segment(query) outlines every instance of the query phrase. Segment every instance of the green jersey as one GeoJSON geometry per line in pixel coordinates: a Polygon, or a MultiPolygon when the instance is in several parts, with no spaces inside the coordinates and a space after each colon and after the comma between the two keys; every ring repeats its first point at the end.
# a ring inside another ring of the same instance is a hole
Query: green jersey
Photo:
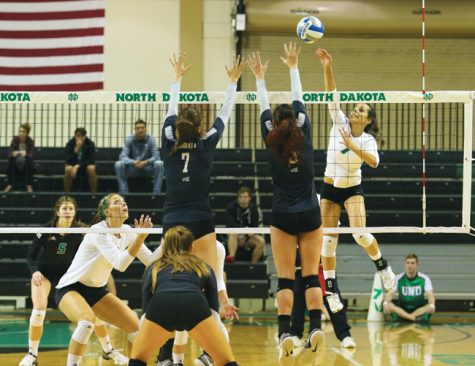
{"type": "Polygon", "coordinates": [[[426,304],[425,295],[426,291],[433,291],[432,284],[430,278],[426,275],[424,273],[418,272],[414,278],[410,279],[403,273],[396,276],[396,284],[394,290],[398,292],[399,296],[399,304],[408,311],[412,311],[426,304]]]}

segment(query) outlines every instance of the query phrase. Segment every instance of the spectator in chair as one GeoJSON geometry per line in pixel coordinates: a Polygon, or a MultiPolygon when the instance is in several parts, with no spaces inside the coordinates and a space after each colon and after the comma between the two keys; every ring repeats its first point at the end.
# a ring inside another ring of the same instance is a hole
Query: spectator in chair
{"type": "MultiPolygon", "coordinates": [[[[226,211],[227,217],[227,227],[255,227],[259,226],[259,217],[257,207],[251,200],[252,193],[250,188],[242,186],[238,191],[238,195],[237,199],[228,204],[226,211]]],[[[250,250],[252,249],[252,254],[251,263],[257,263],[262,256],[265,245],[265,240],[261,235],[255,234],[228,234],[228,248],[229,254],[226,258],[226,263],[234,263],[236,254],[238,248],[244,247],[250,250]]]]}
{"type": "Polygon", "coordinates": [[[7,185],[4,190],[4,192],[10,192],[13,188],[15,177],[21,176],[25,176],[26,190],[28,192],[33,192],[32,186],[34,170],[34,166],[33,162],[35,150],[34,141],[29,135],[30,129],[30,124],[22,124],[19,128],[18,135],[13,137],[8,150],[7,177],[7,185]]]}
{"type": "Polygon", "coordinates": [[[390,314],[392,321],[396,322],[400,320],[405,321],[423,323],[428,323],[431,315],[435,312],[435,298],[431,281],[427,275],[418,271],[419,267],[419,260],[416,254],[411,253],[405,256],[405,271],[396,276],[396,283],[393,289],[389,291],[386,295],[384,303],[384,309],[385,313],[390,314]],[[399,296],[398,301],[393,301],[393,295],[397,292],[399,296]],[[425,297],[427,294],[427,300],[425,297]]]}
{"type": "Polygon", "coordinates": [[[90,191],[94,193],[97,192],[97,178],[95,160],[95,145],[93,141],[87,137],[87,133],[86,129],[82,127],[77,127],[74,133],[74,137],[69,140],[65,147],[66,157],[66,163],[64,177],[64,192],[70,192],[74,180],[85,172],[88,178],[89,187],[90,191]]]}
{"type": "Polygon", "coordinates": [[[118,160],[115,164],[115,169],[118,181],[118,186],[120,194],[125,194],[129,193],[127,177],[152,177],[154,181],[153,192],[157,196],[160,192],[163,175],[163,162],[161,161],[156,142],[153,136],[147,134],[147,127],[145,121],[140,119],[135,122],[135,134],[127,137],[118,160]]]}

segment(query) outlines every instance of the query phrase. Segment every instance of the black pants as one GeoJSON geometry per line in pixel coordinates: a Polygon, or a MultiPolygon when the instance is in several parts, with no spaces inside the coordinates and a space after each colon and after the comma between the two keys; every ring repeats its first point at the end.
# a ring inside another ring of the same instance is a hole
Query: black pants
{"type": "Polygon", "coordinates": [[[32,159],[28,157],[25,157],[25,164],[23,169],[19,170],[16,165],[15,158],[9,158],[7,166],[7,184],[13,186],[17,177],[23,177],[25,181],[25,185],[33,185],[34,164],[32,159]]]}
{"type": "MultiPolygon", "coordinates": [[[[306,308],[305,289],[302,279],[301,270],[296,271],[294,286],[294,300],[291,317],[291,334],[302,338],[304,332],[305,312],[306,308]]],[[[350,332],[351,327],[348,323],[346,311],[345,307],[340,311],[336,313],[332,313],[329,307],[329,304],[324,296],[324,304],[330,316],[336,336],[341,342],[345,337],[350,336],[350,332]]],[[[338,294],[341,299],[341,295],[338,288],[338,294]]]]}

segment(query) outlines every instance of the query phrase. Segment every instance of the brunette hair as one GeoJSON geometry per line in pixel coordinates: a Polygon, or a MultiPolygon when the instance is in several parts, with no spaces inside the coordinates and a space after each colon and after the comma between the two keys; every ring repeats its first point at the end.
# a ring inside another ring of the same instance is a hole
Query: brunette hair
{"type": "Polygon", "coordinates": [[[183,144],[188,143],[193,143],[198,141],[201,137],[200,131],[201,123],[201,117],[197,110],[188,107],[181,110],[178,115],[177,118],[176,128],[177,132],[177,140],[175,144],[172,154],[174,154],[183,144]]]}
{"type": "Polygon", "coordinates": [[[273,128],[267,136],[266,141],[267,146],[275,153],[282,162],[287,163],[292,160],[299,162],[300,160],[304,143],[304,136],[302,130],[297,125],[295,113],[291,106],[287,104],[281,104],[274,109],[273,116],[273,128]]]}
{"type": "Polygon", "coordinates": [[[373,105],[367,104],[369,108],[368,113],[368,117],[371,121],[371,123],[366,126],[364,130],[364,132],[365,132],[373,136],[376,140],[379,143],[380,147],[384,147],[385,141],[382,137],[382,136],[377,118],[376,113],[376,111],[373,105]]]}
{"type": "MultiPolygon", "coordinates": [[[[58,214],[58,212],[61,206],[66,203],[71,203],[74,207],[77,214],[77,203],[75,199],[73,197],[64,195],[66,196],[61,196],[55,203],[54,208],[54,212],[51,224],[52,227],[56,227],[57,224],[59,219],[58,214]]],[[[81,221],[76,218],[76,216],[75,215],[72,222],[71,227],[81,227],[85,226],[81,221]]]]}
{"type": "Polygon", "coordinates": [[[29,135],[31,128],[30,124],[26,123],[22,124],[18,127],[20,128],[23,128],[26,132],[27,135],[29,135]]]}

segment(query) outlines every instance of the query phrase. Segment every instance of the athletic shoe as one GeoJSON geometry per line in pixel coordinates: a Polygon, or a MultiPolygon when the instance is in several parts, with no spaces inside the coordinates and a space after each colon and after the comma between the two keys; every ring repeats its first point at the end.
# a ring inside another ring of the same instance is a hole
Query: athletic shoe
{"type": "Polygon", "coordinates": [[[294,343],[294,347],[302,347],[304,346],[302,341],[298,336],[294,335],[293,337],[292,335],[292,339],[294,343]]]}
{"type": "Polygon", "coordinates": [[[37,360],[37,356],[36,356],[31,353],[27,353],[20,362],[19,365],[20,366],[37,366],[38,364],[37,360]]]}
{"type": "Polygon", "coordinates": [[[323,332],[318,329],[314,329],[309,335],[307,339],[306,343],[300,355],[299,360],[299,365],[309,365],[314,362],[317,355],[317,350],[322,344],[325,337],[323,332]]]}
{"type": "Polygon", "coordinates": [[[171,359],[167,359],[163,361],[158,361],[157,359],[157,366],[173,366],[173,361],[171,359]]]}
{"type": "Polygon", "coordinates": [[[386,265],[388,266],[384,269],[379,271],[380,274],[383,282],[383,284],[386,290],[389,291],[393,289],[395,285],[395,275],[392,270],[390,265],[386,265]]]}
{"type": "Polygon", "coordinates": [[[295,346],[293,338],[289,333],[284,333],[280,335],[279,344],[279,361],[280,365],[289,366],[293,365],[295,361],[295,358],[293,353],[295,346]]]}
{"type": "Polygon", "coordinates": [[[184,366],[184,364],[180,362],[181,363],[173,363],[173,366],[184,366]]]}
{"type": "Polygon", "coordinates": [[[336,313],[342,310],[344,306],[339,297],[338,293],[336,293],[326,292],[326,299],[328,302],[330,309],[332,313],[336,313]]]}
{"type": "Polygon", "coordinates": [[[112,360],[115,366],[116,365],[128,365],[129,359],[124,355],[117,350],[116,349],[112,349],[111,351],[107,353],[103,351],[103,355],[102,356],[104,360],[112,360]]]}
{"type": "Polygon", "coordinates": [[[351,336],[346,336],[341,342],[341,347],[346,348],[356,348],[356,346],[355,342],[351,336]]]}
{"type": "Polygon", "coordinates": [[[213,366],[214,364],[214,363],[211,357],[205,353],[202,353],[199,357],[194,360],[194,366],[213,366]]]}

